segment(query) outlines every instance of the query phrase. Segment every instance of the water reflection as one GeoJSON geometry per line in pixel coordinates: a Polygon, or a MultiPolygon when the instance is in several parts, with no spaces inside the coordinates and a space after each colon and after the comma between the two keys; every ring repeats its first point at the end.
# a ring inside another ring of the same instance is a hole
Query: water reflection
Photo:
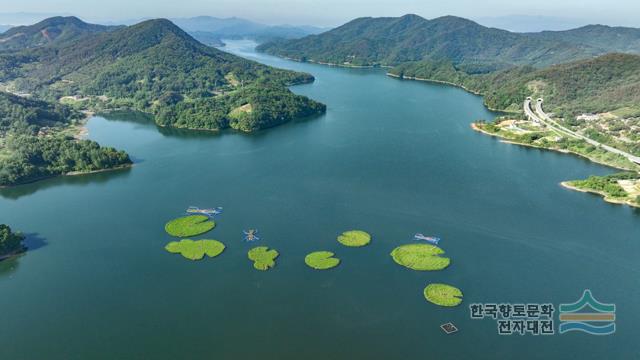
{"type": "Polygon", "coordinates": [[[25,234],[24,244],[26,248],[26,251],[13,257],[4,260],[0,260],[0,277],[10,276],[12,274],[16,272],[20,265],[20,262],[23,256],[25,256],[29,253],[35,251],[48,245],[48,243],[45,238],[36,233],[25,234]]]}
{"type": "Polygon", "coordinates": [[[141,112],[125,110],[116,110],[98,114],[96,115],[111,121],[121,121],[134,123],[138,124],[149,125],[155,125],[153,115],[141,112]]]}
{"type": "Polygon", "coordinates": [[[5,188],[0,188],[0,197],[8,199],[15,200],[25,196],[31,195],[42,190],[61,185],[66,185],[85,186],[91,183],[104,183],[113,179],[126,177],[130,175],[132,168],[130,167],[125,168],[101,172],[70,176],[61,176],[26,184],[5,188]]]}
{"type": "Polygon", "coordinates": [[[280,129],[285,127],[308,122],[323,116],[325,114],[318,114],[293,120],[287,123],[273,127],[250,133],[239,131],[232,129],[226,129],[218,131],[202,130],[185,129],[169,127],[164,127],[156,125],[151,114],[134,111],[124,110],[119,110],[106,113],[102,113],[98,115],[106,120],[116,122],[126,122],[133,123],[144,126],[152,127],[156,128],[159,133],[166,137],[175,137],[187,139],[203,139],[219,137],[229,135],[253,137],[260,137],[267,133],[272,129],[276,127],[280,129]]]}
{"type": "Polygon", "coordinates": [[[0,278],[8,276],[12,274],[16,271],[19,266],[19,258],[23,256],[24,256],[24,254],[20,254],[20,255],[4,260],[0,261],[0,278]]]}

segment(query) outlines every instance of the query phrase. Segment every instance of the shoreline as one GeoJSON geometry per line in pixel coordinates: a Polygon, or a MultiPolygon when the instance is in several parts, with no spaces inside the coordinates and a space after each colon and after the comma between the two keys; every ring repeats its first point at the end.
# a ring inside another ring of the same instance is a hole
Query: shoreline
{"type": "Polygon", "coordinates": [[[573,151],[561,149],[557,149],[545,147],[524,143],[519,142],[505,138],[497,134],[488,132],[478,127],[475,123],[471,123],[471,128],[476,131],[484,134],[490,136],[497,138],[502,142],[508,144],[518,145],[526,147],[538,149],[558,152],[564,154],[568,154],[583,158],[595,163],[615,169],[619,170],[630,171],[637,171],[637,169],[626,168],[618,166],[613,165],[587,156],[573,151]]]}
{"type": "Polygon", "coordinates": [[[113,171],[129,169],[135,165],[132,163],[130,164],[122,165],[117,167],[105,169],[96,170],[88,171],[75,171],[69,172],[62,174],[46,176],[35,178],[28,181],[6,186],[0,186],[0,189],[6,189],[13,188],[24,185],[32,184],[41,181],[60,177],[64,177],[69,176],[69,177],[93,174],[113,171]]]}
{"type": "Polygon", "coordinates": [[[309,63],[319,65],[323,65],[333,67],[353,68],[360,69],[384,68],[392,70],[393,66],[385,65],[359,65],[341,64],[311,60],[304,60],[289,57],[285,56],[281,56],[273,54],[265,53],[265,54],[277,57],[283,59],[301,63],[309,63]]]}
{"type": "Polygon", "coordinates": [[[80,111],[86,116],[78,122],[79,123],[74,126],[77,126],[77,130],[74,136],[75,139],[80,140],[87,139],[89,135],[89,131],[87,126],[88,122],[91,118],[95,116],[95,112],[94,112],[90,110],[82,110],[84,111],[80,111]]]}
{"type": "MultiPolygon", "coordinates": [[[[371,65],[364,66],[340,64],[310,60],[303,61],[299,59],[267,53],[269,55],[296,62],[303,63],[309,63],[334,67],[369,69],[378,68],[391,69],[395,66],[383,65],[379,65],[375,66],[371,65]]],[[[402,80],[408,80],[428,82],[452,86],[455,87],[460,88],[472,94],[484,97],[484,94],[470,89],[461,84],[440,80],[420,78],[419,77],[401,76],[387,71],[387,76],[402,80]]],[[[521,112],[494,108],[491,107],[483,101],[483,105],[490,111],[515,114],[521,112]]]]}
{"type": "MultiPolygon", "coordinates": [[[[476,123],[472,123],[471,127],[473,130],[498,139],[500,142],[543,150],[546,150],[558,152],[565,154],[569,154],[583,158],[595,163],[619,170],[632,171],[632,170],[618,167],[598,161],[572,151],[549,148],[507,140],[499,135],[485,131],[477,126],[476,123]]],[[[609,197],[606,193],[600,191],[584,189],[576,187],[570,184],[571,181],[562,181],[560,185],[569,190],[598,195],[606,202],[618,205],[626,205],[635,208],[640,208],[640,204],[635,203],[630,200],[623,200],[609,197]]]]}
{"type": "Polygon", "coordinates": [[[580,188],[574,186],[569,183],[572,181],[564,181],[559,184],[565,188],[583,193],[587,193],[591,194],[598,195],[603,198],[604,201],[612,204],[623,205],[627,205],[633,208],[640,208],[640,205],[629,200],[623,200],[615,198],[609,197],[606,193],[596,190],[592,190],[580,188]]]}
{"type": "MultiPolygon", "coordinates": [[[[479,96],[483,96],[483,94],[479,92],[472,90],[468,88],[463,85],[455,83],[442,80],[429,79],[409,76],[402,76],[388,72],[386,74],[387,76],[403,80],[409,80],[435,83],[449,85],[460,88],[468,92],[479,96]]],[[[491,110],[494,110],[494,109],[487,107],[491,110]]],[[[495,110],[496,111],[505,111],[501,110],[495,110]]]]}
{"type": "MultiPolygon", "coordinates": [[[[459,84],[442,80],[429,79],[416,77],[406,76],[402,76],[388,72],[385,74],[390,77],[402,80],[406,80],[417,81],[447,85],[459,88],[464,90],[474,95],[480,96],[484,98],[484,94],[470,89],[461,84],[459,84]]],[[[487,109],[491,111],[505,113],[514,114],[521,113],[518,111],[513,111],[501,109],[494,108],[490,106],[483,100],[483,104],[487,109]]]]}
{"type": "Polygon", "coordinates": [[[0,256],[0,262],[14,258],[24,255],[28,250],[23,244],[22,249],[15,251],[11,253],[0,256]]]}

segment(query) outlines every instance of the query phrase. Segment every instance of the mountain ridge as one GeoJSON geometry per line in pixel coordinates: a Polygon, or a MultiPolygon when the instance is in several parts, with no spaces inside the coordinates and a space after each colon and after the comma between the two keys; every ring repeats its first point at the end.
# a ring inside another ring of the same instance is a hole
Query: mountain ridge
{"type": "MultiPolygon", "coordinates": [[[[459,67],[470,73],[484,73],[515,66],[530,65],[541,68],[555,64],[594,57],[602,54],[607,51],[595,46],[594,42],[577,41],[575,37],[586,37],[582,33],[568,32],[556,32],[527,34],[486,27],[468,19],[454,16],[445,16],[429,20],[414,14],[408,14],[401,17],[358,18],[324,33],[294,40],[270,42],[259,46],[258,50],[268,53],[300,60],[311,60],[342,65],[373,66],[394,66],[405,62],[427,60],[437,61],[444,60],[451,61],[459,67]]],[[[618,45],[610,45],[609,50],[623,51],[628,50],[618,45]]],[[[634,32],[625,39],[636,38],[634,32]]],[[[635,52],[637,48],[633,47],[629,51],[635,52]]],[[[606,37],[599,42],[608,42],[606,37]]]]}
{"type": "Polygon", "coordinates": [[[311,75],[273,68],[203,45],[167,19],[153,19],[131,26],[85,36],[74,42],[23,50],[18,52],[0,54],[0,82],[12,84],[19,91],[56,102],[65,95],[83,99],[90,98],[90,107],[98,110],[123,107],[153,113],[158,125],[198,129],[219,130],[230,127],[244,131],[252,131],[284,123],[298,117],[324,112],[324,105],[288,91],[287,86],[314,81],[311,75]],[[252,112],[233,112],[246,104],[251,104],[252,112]]]}
{"type": "Polygon", "coordinates": [[[114,27],[92,24],[87,23],[74,16],[65,17],[59,16],[46,19],[32,25],[18,26],[12,27],[0,35],[0,50],[15,50],[28,48],[32,48],[64,42],[72,42],[86,35],[109,31],[117,28],[114,27]]]}

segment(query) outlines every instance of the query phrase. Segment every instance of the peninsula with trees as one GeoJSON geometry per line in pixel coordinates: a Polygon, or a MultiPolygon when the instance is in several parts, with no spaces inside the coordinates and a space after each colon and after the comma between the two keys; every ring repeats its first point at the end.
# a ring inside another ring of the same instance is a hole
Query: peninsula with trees
{"type": "Polygon", "coordinates": [[[82,122],[87,113],[126,109],[152,114],[157,126],[216,131],[230,128],[244,132],[251,132],[276,126],[290,121],[323,113],[327,109],[325,105],[291,92],[289,86],[311,82],[315,79],[308,74],[274,68],[241,58],[202,44],[168,20],[160,19],[145,21],[136,25],[115,27],[87,24],[74,17],[55,17],[30,26],[17,27],[0,36],[0,186],[16,185],[52,176],[113,169],[130,165],[131,161],[126,153],[110,148],[104,148],[91,141],[74,139],[69,128],[82,122]]]}
{"type": "Polygon", "coordinates": [[[132,161],[125,152],[108,147],[103,147],[93,141],[74,138],[75,127],[85,118],[83,114],[65,105],[21,97],[0,91],[0,186],[8,186],[31,182],[55,176],[108,170],[130,166],[132,161]]]}
{"type": "Polygon", "coordinates": [[[286,87],[311,82],[315,79],[309,74],[277,69],[232,55],[200,43],[168,20],[156,19],[112,30],[86,34],[75,41],[53,42],[51,45],[0,54],[0,82],[13,91],[52,101],[58,101],[63,98],[77,108],[99,111],[120,108],[132,109],[153,114],[157,125],[202,130],[219,130],[230,128],[248,132],[275,126],[294,119],[323,113],[325,106],[303,96],[294,94],[286,87]]]}

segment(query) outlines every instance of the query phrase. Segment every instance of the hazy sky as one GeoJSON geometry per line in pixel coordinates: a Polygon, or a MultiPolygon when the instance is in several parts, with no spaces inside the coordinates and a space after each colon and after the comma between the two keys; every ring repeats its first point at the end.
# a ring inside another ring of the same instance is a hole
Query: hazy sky
{"type": "Polygon", "coordinates": [[[640,26],[640,0],[545,0],[525,1],[503,0],[402,0],[373,1],[361,0],[175,0],[171,1],[157,0],[22,0],[16,1],[0,0],[0,13],[26,12],[74,14],[91,21],[117,20],[148,17],[182,17],[204,15],[223,17],[237,16],[272,24],[281,23],[333,26],[341,24],[356,17],[367,16],[397,16],[409,13],[414,13],[427,18],[432,18],[444,15],[454,15],[471,18],[511,15],[541,15],[576,19],[589,23],[602,23],[614,25],[640,26]]]}

